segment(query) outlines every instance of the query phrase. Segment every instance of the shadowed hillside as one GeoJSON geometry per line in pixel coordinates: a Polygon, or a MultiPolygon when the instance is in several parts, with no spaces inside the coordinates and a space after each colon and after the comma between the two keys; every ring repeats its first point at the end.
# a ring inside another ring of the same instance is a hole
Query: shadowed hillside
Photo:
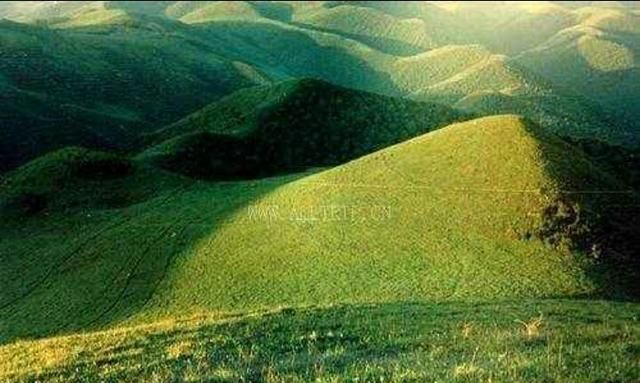
{"type": "Polygon", "coordinates": [[[146,166],[138,164],[124,157],[102,152],[93,151],[78,147],[68,147],[43,156],[5,175],[0,192],[0,213],[11,215],[32,215],[77,208],[114,208],[126,206],[142,201],[167,188],[181,185],[180,178],[146,166]]]}
{"type": "Polygon", "coordinates": [[[179,26],[175,33],[148,29],[149,23],[143,21],[78,32],[57,32],[47,28],[0,21],[0,43],[3,48],[0,64],[0,87],[2,91],[0,109],[1,124],[0,135],[0,171],[10,169],[38,155],[69,145],[79,145],[107,149],[129,149],[134,146],[139,133],[170,122],[238,88],[258,83],[237,68],[234,64],[194,43],[182,43],[179,26]]]}
{"type": "Polygon", "coordinates": [[[443,106],[387,97],[348,89],[317,80],[294,80],[275,85],[242,90],[149,136],[150,141],[165,141],[147,150],[139,156],[168,169],[194,176],[213,178],[251,177],[311,167],[335,165],[427,132],[464,118],[465,115],[443,106]]]}

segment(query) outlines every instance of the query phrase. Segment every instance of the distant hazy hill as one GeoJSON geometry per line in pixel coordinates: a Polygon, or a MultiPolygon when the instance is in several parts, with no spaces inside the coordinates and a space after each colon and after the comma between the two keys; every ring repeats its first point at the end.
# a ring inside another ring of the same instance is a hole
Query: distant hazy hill
{"type": "Polygon", "coordinates": [[[3,45],[0,75],[3,102],[0,111],[4,125],[0,132],[0,170],[8,170],[38,155],[70,144],[105,149],[127,149],[135,147],[140,133],[162,128],[238,89],[285,79],[312,77],[346,87],[437,102],[481,114],[519,113],[562,135],[599,139],[635,147],[640,141],[638,52],[639,8],[631,4],[595,4],[569,5],[552,2],[498,4],[406,2],[213,2],[4,2],[0,7],[0,17],[38,25],[0,23],[0,41],[3,45]]]}
{"type": "Polygon", "coordinates": [[[275,85],[252,88],[239,91],[151,135],[149,139],[156,142],[165,141],[145,151],[141,156],[170,169],[189,174],[212,177],[249,176],[317,166],[335,165],[438,128],[457,120],[464,119],[465,115],[444,106],[394,98],[348,89],[317,80],[292,80],[275,85]]]}
{"type": "Polygon", "coordinates": [[[436,43],[428,36],[425,21],[413,18],[409,19],[398,18],[372,7],[361,7],[349,5],[340,5],[335,7],[325,8],[307,14],[303,14],[295,19],[296,22],[323,30],[343,35],[363,42],[386,53],[401,55],[416,54],[435,47],[436,43]]]}
{"type": "Polygon", "coordinates": [[[543,76],[553,84],[572,90],[601,105],[611,113],[617,114],[619,118],[617,129],[626,130],[627,140],[637,143],[639,128],[637,121],[640,117],[640,64],[638,60],[640,53],[640,16],[621,10],[604,10],[582,9],[580,12],[582,23],[578,26],[563,30],[542,45],[523,53],[516,58],[518,62],[543,76]]]}
{"type": "Polygon", "coordinates": [[[484,115],[507,113],[519,113],[539,123],[546,128],[561,135],[583,137],[596,137],[614,142],[629,144],[635,142],[635,138],[629,136],[629,131],[633,129],[633,125],[627,123],[619,124],[616,115],[595,101],[560,86],[554,87],[545,78],[502,55],[496,55],[477,45],[439,47],[423,54],[399,59],[395,64],[394,78],[398,87],[411,95],[414,99],[438,102],[466,111],[484,115]]]}
{"type": "Polygon", "coordinates": [[[243,66],[220,57],[204,47],[193,42],[184,42],[178,29],[170,33],[146,29],[153,26],[142,21],[101,30],[73,33],[59,32],[40,27],[0,21],[0,43],[2,47],[2,58],[0,62],[0,85],[2,89],[0,111],[2,118],[0,133],[0,169],[12,168],[30,158],[65,145],[86,145],[105,148],[129,148],[138,133],[172,121],[236,89],[257,83],[243,66]]]}

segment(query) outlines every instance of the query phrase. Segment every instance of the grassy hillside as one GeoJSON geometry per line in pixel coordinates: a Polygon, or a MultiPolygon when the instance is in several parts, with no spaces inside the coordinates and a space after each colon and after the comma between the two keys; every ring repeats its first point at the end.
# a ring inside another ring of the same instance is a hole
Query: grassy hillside
{"type": "Polygon", "coordinates": [[[261,17],[259,12],[247,2],[210,2],[209,4],[203,5],[180,17],[179,20],[189,24],[196,23],[210,22],[221,19],[256,19],[261,17]]]}
{"type": "Polygon", "coordinates": [[[441,299],[522,295],[570,294],[593,291],[577,260],[561,255],[562,251],[543,245],[545,240],[561,248],[578,246],[589,240],[593,208],[604,208],[603,194],[580,194],[599,190],[612,191],[619,202],[627,190],[599,172],[578,152],[573,151],[560,141],[544,135],[515,117],[493,117],[449,127],[334,169],[282,186],[239,213],[211,236],[194,245],[191,258],[184,258],[176,272],[168,277],[153,300],[161,311],[184,312],[190,306],[218,308],[218,298],[204,297],[206,292],[224,286],[223,291],[234,291],[234,296],[227,301],[230,305],[294,303],[301,298],[306,302],[333,302],[349,291],[348,300],[418,299],[423,296],[441,299]],[[200,285],[196,293],[184,281],[192,275],[199,275],[200,285]],[[231,269],[237,272],[213,276],[208,270],[231,269]],[[259,286],[254,291],[237,280],[251,280],[259,286]],[[282,264],[287,264],[291,273],[282,272],[282,264]],[[252,271],[256,264],[261,272],[252,271]],[[187,296],[190,303],[181,304],[187,296]]]}
{"type": "MultiPolygon", "coordinates": [[[[585,25],[564,30],[536,49],[524,53],[517,58],[518,62],[541,75],[553,84],[569,89],[600,105],[610,113],[618,116],[615,128],[624,132],[624,141],[637,144],[639,99],[640,91],[640,69],[636,61],[640,50],[637,33],[629,31],[624,32],[609,29],[598,29],[594,26],[605,21],[589,22],[588,18],[585,25]]],[[[640,22],[638,18],[636,24],[640,22]]]]}
{"type": "Polygon", "coordinates": [[[3,1],[0,5],[0,18],[23,22],[37,22],[43,20],[58,19],[66,17],[86,8],[94,9],[96,2],[90,1],[80,1],[72,2],[66,1],[62,2],[34,1],[3,1]]]}
{"type": "Polygon", "coordinates": [[[395,65],[397,69],[394,78],[399,88],[409,92],[414,99],[441,103],[465,111],[482,115],[513,113],[520,114],[563,136],[594,137],[612,142],[629,144],[629,125],[599,104],[565,88],[553,86],[541,76],[503,55],[496,55],[479,46],[448,46],[436,49],[421,55],[398,60],[395,65]]]}
{"type": "Polygon", "coordinates": [[[99,152],[77,147],[69,147],[45,155],[5,175],[0,192],[0,211],[4,215],[33,215],[76,208],[110,208],[126,206],[139,202],[154,195],[159,190],[164,190],[172,185],[176,186],[180,184],[179,177],[164,175],[162,171],[142,166],[126,158],[103,152],[99,152]]]}
{"type": "Polygon", "coordinates": [[[25,341],[0,347],[0,381],[25,382],[41,381],[64,382],[84,380],[126,382],[198,381],[305,382],[312,381],[374,381],[397,382],[438,380],[443,382],[478,381],[540,382],[550,380],[561,382],[612,381],[633,381],[638,373],[636,344],[640,338],[639,311],[637,304],[573,300],[525,300],[520,302],[476,303],[363,305],[282,309],[245,313],[213,314],[174,318],[141,326],[116,328],[108,331],[33,341],[25,341]]]}
{"type": "Polygon", "coordinates": [[[323,30],[341,34],[356,39],[384,52],[401,56],[421,53],[436,46],[435,42],[427,35],[424,21],[417,19],[407,19],[397,18],[374,8],[345,5],[340,5],[335,7],[326,8],[297,17],[296,22],[323,30]]]}
{"type": "Polygon", "coordinates": [[[425,94],[434,94],[441,98],[450,102],[454,100],[458,100],[474,92],[485,91],[494,91],[510,95],[520,94],[530,92],[539,92],[539,84],[529,78],[526,73],[510,65],[505,56],[495,55],[487,55],[482,59],[458,72],[454,75],[432,85],[427,88],[417,92],[419,97],[425,94]]]}
{"type": "Polygon", "coordinates": [[[5,1],[0,6],[0,17],[20,22],[49,24],[57,27],[68,28],[82,26],[111,24],[113,20],[112,16],[142,15],[179,20],[189,23],[212,21],[219,19],[248,18],[256,18],[263,17],[283,21],[290,19],[292,10],[290,5],[284,3],[244,1],[61,1],[55,3],[47,1],[5,1]]]}
{"type": "Polygon", "coordinates": [[[209,43],[221,56],[250,63],[272,74],[279,74],[285,78],[298,78],[307,77],[323,79],[343,86],[385,94],[398,95],[390,79],[390,75],[386,70],[395,57],[374,49],[358,40],[320,30],[306,28],[294,23],[286,23],[263,18],[256,20],[221,20],[214,22],[196,24],[192,26],[192,33],[209,43]]]}
{"type": "Polygon", "coordinates": [[[444,81],[466,70],[491,56],[491,52],[478,45],[453,45],[437,48],[421,54],[399,59],[394,64],[394,79],[400,89],[410,94],[422,90],[439,82],[444,81]]]}
{"type": "Polygon", "coordinates": [[[281,305],[331,304],[338,302],[376,302],[566,296],[590,294],[617,294],[622,286],[602,282],[607,272],[623,286],[626,276],[595,261],[610,258],[609,250],[625,251],[598,235],[604,224],[615,225],[605,208],[612,197],[618,205],[631,197],[624,187],[593,166],[582,153],[516,117],[506,116],[475,120],[442,129],[325,172],[240,182],[173,184],[134,205],[99,210],[80,205],[66,213],[3,220],[1,243],[0,335],[3,343],[18,337],[47,335],[101,327],[128,319],[136,323],[205,311],[253,309],[281,305]],[[63,235],[73,229],[74,236],[63,235]]]}
{"type": "Polygon", "coordinates": [[[430,131],[466,117],[465,115],[443,106],[387,97],[337,86],[321,81],[308,79],[287,81],[273,86],[264,86],[242,90],[153,134],[149,139],[158,142],[165,141],[145,151],[139,156],[165,168],[192,175],[210,177],[247,177],[313,167],[335,165],[430,131]]]}

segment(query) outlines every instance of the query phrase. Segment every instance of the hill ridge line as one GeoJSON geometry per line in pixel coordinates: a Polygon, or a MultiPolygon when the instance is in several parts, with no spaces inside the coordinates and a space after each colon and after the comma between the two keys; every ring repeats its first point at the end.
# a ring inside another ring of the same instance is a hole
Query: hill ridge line
{"type": "MultiPolygon", "coordinates": [[[[340,183],[320,183],[301,180],[300,184],[316,186],[340,186],[364,188],[404,189],[420,189],[431,190],[454,191],[464,192],[467,191],[490,192],[517,193],[524,193],[539,194],[544,192],[544,190],[536,189],[519,189],[497,188],[452,188],[446,189],[424,185],[414,185],[396,186],[386,185],[364,184],[340,183]]],[[[634,190],[564,190],[553,190],[554,192],[564,194],[634,194],[634,190]]]]}

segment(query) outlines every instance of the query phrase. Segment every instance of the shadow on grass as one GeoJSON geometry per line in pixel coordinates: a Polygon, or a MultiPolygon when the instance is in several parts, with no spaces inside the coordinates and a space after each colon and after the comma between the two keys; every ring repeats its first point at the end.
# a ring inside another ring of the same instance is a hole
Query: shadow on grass
{"type": "Polygon", "coordinates": [[[209,183],[198,181],[169,190],[148,201],[121,209],[81,210],[72,215],[52,213],[49,217],[33,217],[6,223],[0,243],[0,261],[7,267],[4,273],[0,272],[2,292],[0,302],[0,343],[7,343],[16,339],[33,338],[98,329],[123,320],[139,312],[165,277],[175,257],[179,257],[203,237],[209,236],[232,215],[274,189],[307,175],[306,173],[254,181],[209,183]]]}

